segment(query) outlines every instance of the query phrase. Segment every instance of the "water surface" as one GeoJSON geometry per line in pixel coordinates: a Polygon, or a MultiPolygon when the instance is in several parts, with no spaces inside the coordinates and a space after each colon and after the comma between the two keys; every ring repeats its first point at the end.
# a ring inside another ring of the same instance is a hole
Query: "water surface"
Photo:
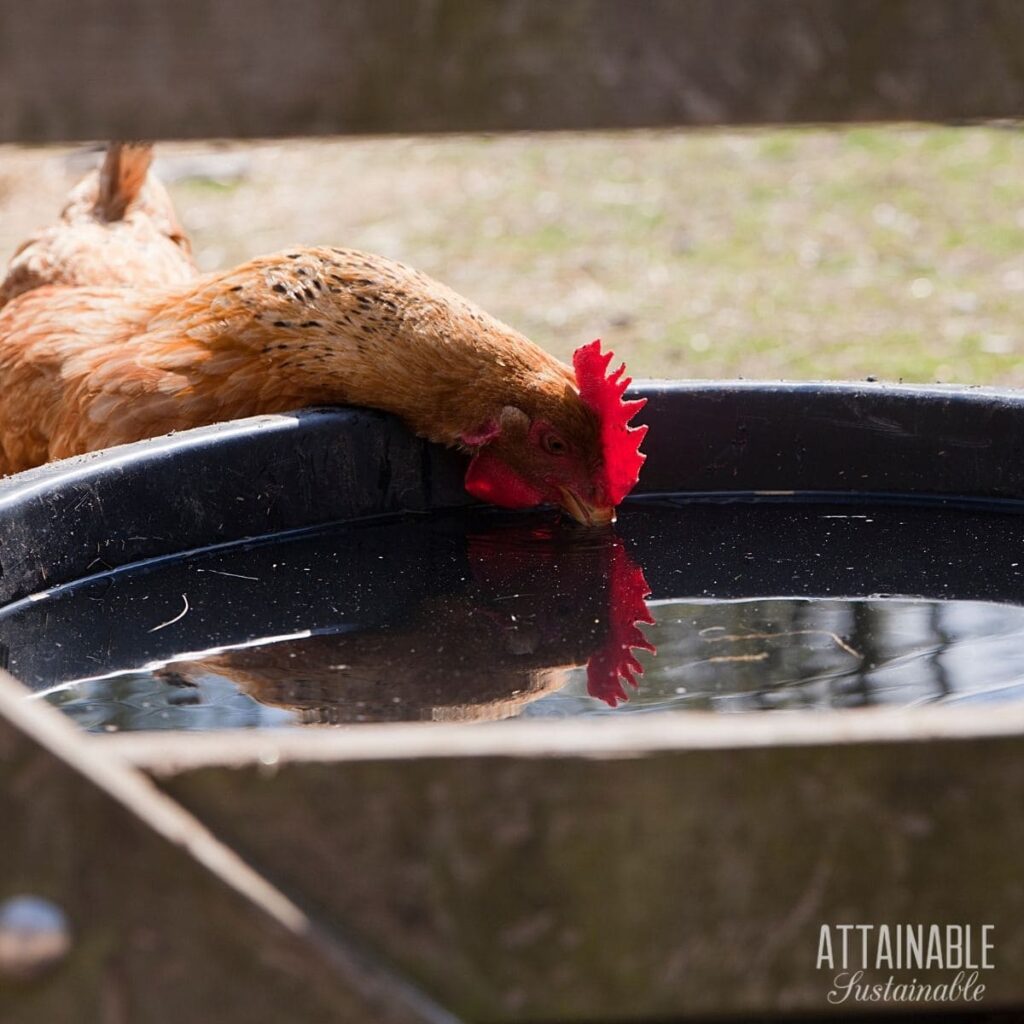
{"type": "Polygon", "coordinates": [[[1019,516],[991,510],[842,504],[710,504],[665,501],[627,508],[614,532],[590,533],[558,521],[554,515],[444,514],[342,526],[105,573],[0,610],[0,639],[11,671],[89,730],[229,728],[393,720],[479,720],[525,716],[603,715],[702,710],[735,712],[1009,700],[1024,697],[1024,593],[1019,516]]]}

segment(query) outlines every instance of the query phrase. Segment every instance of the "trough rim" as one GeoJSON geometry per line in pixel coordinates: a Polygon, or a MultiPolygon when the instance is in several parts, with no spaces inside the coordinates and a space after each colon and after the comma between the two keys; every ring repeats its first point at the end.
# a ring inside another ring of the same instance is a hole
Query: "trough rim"
{"type": "Polygon", "coordinates": [[[724,715],[702,711],[684,711],[613,718],[521,719],[481,723],[369,723],[347,726],[307,726],[260,730],[213,730],[198,732],[141,732],[86,735],[89,742],[140,769],[161,777],[214,767],[257,768],[270,774],[289,764],[442,759],[522,759],[623,760],[674,754],[790,748],[829,748],[841,746],[935,744],[1024,739],[1024,702],[1019,706],[961,709],[934,707],[779,712],[724,715]]]}

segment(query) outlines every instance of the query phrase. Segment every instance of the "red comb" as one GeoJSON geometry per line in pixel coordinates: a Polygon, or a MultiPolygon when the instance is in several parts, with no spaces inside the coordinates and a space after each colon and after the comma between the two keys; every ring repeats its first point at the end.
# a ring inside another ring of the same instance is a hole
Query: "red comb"
{"type": "Polygon", "coordinates": [[[651,592],[642,570],[630,560],[620,540],[616,538],[609,563],[608,590],[609,601],[607,638],[600,648],[592,654],[587,663],[587,690],[589,695],[602,700],[612,707],[629,698],[620,681],[625,680],[635,689],[638,685],[638,676],[643,674],[643,667],[632,652],[636,648],[654,653],[656,649],[646,638],[636,623],[654,623],[645,601],[651,592]]]}
{"type": "Polygon", "coordinates": [[[632,379],[624,376],[625,363],[609,375],[608,368],[613,356],[612,352],[602,353],[600,340],[577,348],[572,357],[581,399],[597,416],[600,424],[602,449],[604,454],[602,481],[606,497],[611,504],[617,505],[636,485],[641,467],[646,457],[638,450],[648,430],[647,426],[629,427],[629,421],[646,403],[646,399],[623,401],[623,395],[632,379]]]}

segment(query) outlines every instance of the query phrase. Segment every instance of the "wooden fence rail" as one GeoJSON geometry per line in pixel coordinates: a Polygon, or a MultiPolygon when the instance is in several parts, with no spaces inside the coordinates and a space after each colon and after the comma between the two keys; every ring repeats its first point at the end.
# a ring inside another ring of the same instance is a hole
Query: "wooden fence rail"
{"type": "Polygon", "coordinates": [[[34,0],[0,0],[0,141],[36,142],[113,137],[241,137],[361,133],[592,129],[797,122],[1014,118],[1024,114],[1024,5],[1014,0],[461,0],[174,0],[34,0]]]}

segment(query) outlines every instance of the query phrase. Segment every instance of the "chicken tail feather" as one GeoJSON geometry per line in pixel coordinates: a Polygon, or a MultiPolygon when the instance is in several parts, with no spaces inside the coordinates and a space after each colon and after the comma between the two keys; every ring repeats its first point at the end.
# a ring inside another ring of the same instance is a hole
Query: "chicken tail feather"
{"type": "Polygon", "coordinates": [[[109,146],[100,173],[96,213],[99,218],[108,222],[121,220],[129,207],[139,194],[145,182],[153,157],[153,145],[142,143],[112,142],[109,146]]]}

